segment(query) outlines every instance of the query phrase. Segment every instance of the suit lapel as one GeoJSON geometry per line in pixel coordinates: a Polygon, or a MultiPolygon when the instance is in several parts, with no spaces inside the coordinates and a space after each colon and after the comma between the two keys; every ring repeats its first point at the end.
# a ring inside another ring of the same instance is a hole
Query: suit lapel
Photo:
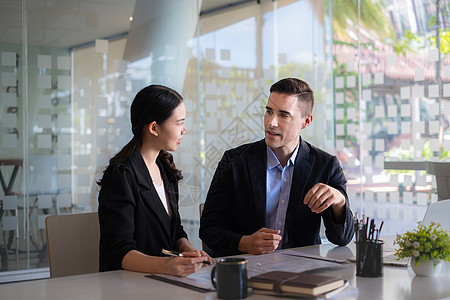
{"type": "Polygon", "coordinates": [[[259,226],[264,227],[265,225],[266,198],[266,169],[267,161],[266,144],[263,140],[255,144],[255,150],[251,156],[249,156],[248,161],[247,169],[252,185],[256,210],[256,215],[259,226]]]}
{"type": "MultiPolygon", "coordinates": [[[[139,151],[136,151],[130,158],[130,160],[136,173],[137,183],[141,186],[140,191],[144,206],[151,210],[159,221],[164,225],[162,227],[168,238],[170,237],[170,219],[165,209],[153,184],[150,174],[144,161],[139,151]]],[[[157,161],[158,165],[163,178],[164,184],[167,189],[168,184],[169,185],[163,169],[160,164],[158,160],[157,161]]],[[[169,198],[171,193],[167,192],[165,196],[169,198]]],[[[172,202],[168,200],[169,204],[172,202]]]]}
{"type": "Polygon", "coordinates": [[[307,194],[306,187],[307,183],[315,161],[315,157],[309,154],[310,149],[307,143],[301,140],[299,149],[295,161],[294,172],[292,182],[289,204],[296,200],[303,204],[303,197],[307,194]]]}

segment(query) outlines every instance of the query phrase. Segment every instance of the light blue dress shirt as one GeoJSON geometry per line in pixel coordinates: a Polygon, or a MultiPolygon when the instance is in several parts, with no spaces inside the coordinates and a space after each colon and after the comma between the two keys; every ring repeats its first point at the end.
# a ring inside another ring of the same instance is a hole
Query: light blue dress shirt
{"type": "MultiPolygon", "coordinates": [[[[284,234],[286,214],[289,201],[291,187],[294,170],[294,164],[298,149],[298,144],[284,168],[282,166],[271,148],[267,147],[266,187],[266,207],[265,222],[266,228],[280,230],[280,234],[287,243],[287,238],[284,234]]],[[[278,248],[281,248],[281,242],[278,248]]]]}

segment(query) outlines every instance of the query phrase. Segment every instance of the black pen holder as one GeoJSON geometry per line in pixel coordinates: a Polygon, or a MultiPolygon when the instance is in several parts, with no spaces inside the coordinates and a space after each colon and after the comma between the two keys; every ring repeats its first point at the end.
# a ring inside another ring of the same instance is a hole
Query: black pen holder
{"type": "Polygon", "coordinates": [[[371,240],[360,242],[356,242],[356,275],[363,277],[383,277],[383,247],[384,241],[380,240],[377,241],[371,240]]]}

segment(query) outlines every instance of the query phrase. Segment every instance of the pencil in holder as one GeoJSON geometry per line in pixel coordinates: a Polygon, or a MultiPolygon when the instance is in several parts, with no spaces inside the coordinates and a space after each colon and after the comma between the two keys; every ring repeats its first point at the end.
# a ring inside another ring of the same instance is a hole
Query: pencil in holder
{"type": "Polygon", "coordinates": [[[384,241],[380,240],[368,240],[361,242],[356,242],[356,275],[362,277],[383,277],[383,257],[382,259],[384,241]]]}

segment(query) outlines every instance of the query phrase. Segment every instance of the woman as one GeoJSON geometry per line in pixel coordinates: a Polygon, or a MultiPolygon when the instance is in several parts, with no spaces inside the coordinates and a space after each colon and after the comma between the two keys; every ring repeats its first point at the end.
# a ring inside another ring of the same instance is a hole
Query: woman
{"type": "Polygon", "coordinates": [[[176,168],[171,154],[167,152],[176,150],[187,130],[184,123],[186,117],[185,108],[182,97],[175,90],[159,85],[151,85],[141,90],[136,96],[131,106],[131,119],[133,138],[122,150],[113,157],[100,182],[99,207],[98,209],[101,235],[100,242],[100,272],[121,269],[150,273],[159,273],[186,276],[201,268],[205,260],[214,261],[203,251],[196,250],[189,242],[181,224],[178,208],[178,181],[182,178],[181,171],[176,168]],[[162,257],[162,249],[181,251],[184,257],[162,257]]]}

